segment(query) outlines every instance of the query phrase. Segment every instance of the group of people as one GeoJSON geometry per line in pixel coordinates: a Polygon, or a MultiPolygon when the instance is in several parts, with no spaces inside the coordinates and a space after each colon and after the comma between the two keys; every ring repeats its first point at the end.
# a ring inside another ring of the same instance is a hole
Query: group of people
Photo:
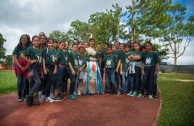
{"type": "Polygon", "coordinates": [[[21,35],[18,45],[15,48],[13,52],[15,66],[15,70],[17,78],[18,102],[25,100],[27,106],[38,105],[40,104],[34,101],[34,97],[38,96],[41,103],[45,101],[51,102],[56,101],[62,101],[67,95],[69,99],[76,100],[80,94],[81,95],[104,94],[109,95],[113,94],[117,97],[121,93],[129,96],[141,98],[147,95],[150,100],[157,96],[157,90],[156,77],[160,60],[156,52],[153,51],[153,46],[151,42],[146,42],[143,46],[136,42],[128,44],[123,44],[117,41],[114,45],[105,42],[102,49],[100,44],[96,44],[94,38],[90,38],[88,42],[80,42],[73,39],[71,48],[68,41],[64,40],[58,41],[52,38],[47,38],[42,31],[38,36],[36,35],[31,38],[28,34],[21,35]],[[70,80],[69,88],[67,87],[70,80]]]}

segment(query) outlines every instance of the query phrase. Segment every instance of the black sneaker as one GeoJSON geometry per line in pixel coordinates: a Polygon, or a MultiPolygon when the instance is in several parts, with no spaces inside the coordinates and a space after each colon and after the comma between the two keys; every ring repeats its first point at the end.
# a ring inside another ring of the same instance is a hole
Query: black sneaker
{"type": "Polygon", "coordinates": [[[64,94],[60,94],[59,97],[64,100],[65,99],[65,95],[64,94]]]}
{"type": "Polygon", "coordinates": [[[61,101],[65,100],[60,97],[58,96],[53,99],[55,101],[61,101]]]}
{"type": "Polygon", "coordinates": [[[32,104],[34,106],[38,106],[41,105],[37,102],[33,101],[32,104]]]}
{"type": "Polygon", "coordinates": [[[29,108],[32,104],[31,99],[32,98],[27,95],[26,96],[26,104],[29,108]]]}
{"type": "Polygon", "coordinates": [[[120,94],[119,90],[116,94],[113,95],[118,96],[120,95],[120,94]]]}

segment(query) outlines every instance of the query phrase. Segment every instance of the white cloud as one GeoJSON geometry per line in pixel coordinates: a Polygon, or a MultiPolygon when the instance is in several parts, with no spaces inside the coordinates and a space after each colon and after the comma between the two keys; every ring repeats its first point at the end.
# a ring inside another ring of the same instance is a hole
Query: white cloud
{"type": "MultiPolygon", "coordinates": [[[[31,36],[39,34],[39,32],[44,32],[47,36],[54,30],[59,30],[65,32],[70,29],[70,23],[75,20],[85,21],[86,22],[92,13],[106,11],[106,9],[111,9],[113,4],[118,3],[125,11],[125,7],[131,4],[131,1],[127,0],[105,0],[101,1],[97,0],[0,0],[0,32],[7,41],[4,46],[7,50],[6,54],[12,54],[14,48],[17,44],[21,35],[24,34],[28,34],[31,36]]],[[[186,56],[193,56],[194,54],[190,55],[190,50],[187,51],[185,53],[186,56]]],[[[182,59],[180,62],[181,63],[182,59]]]]}

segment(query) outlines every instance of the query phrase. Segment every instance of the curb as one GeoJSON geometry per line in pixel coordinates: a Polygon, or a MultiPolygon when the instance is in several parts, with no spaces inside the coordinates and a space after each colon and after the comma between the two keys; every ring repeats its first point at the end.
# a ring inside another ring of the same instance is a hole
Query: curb
{"type": "Polygon", "coordinates": [[[152,126],[157,126],[157,122],[159,119],[160,114],[162,106],[162,102],[161,91],[159,87],[158,86],[158,91],[160,95],[159,99],[160,97],[160,103],[159,108],[157,113],[156,118],[152,126]]]}

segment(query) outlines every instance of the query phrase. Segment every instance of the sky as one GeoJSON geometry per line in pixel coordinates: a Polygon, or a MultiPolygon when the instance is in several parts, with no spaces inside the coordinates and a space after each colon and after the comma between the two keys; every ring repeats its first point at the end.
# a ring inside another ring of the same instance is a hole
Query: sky
{"type": "MultiPolygon", "coordinates": [[[[19,39],[22,34],[28,34],[32,37],[33,35],[37,35],[41,32],[44,32],[48,36],[52,31],[57,30],[64,32],[68,31],[70,28],[70,24],[72,21],[79,20],[85,22],[89,19],[90,15],[96,12],[102,12],[107,10],[105,9],[110,9],[112,4],[118,3],[123,9],[124,12],[125,7],[131,4],[131,0],[0,0],[0,32],[7,41],[5,42],[4,46],[6,49],[6,54],[12,54],[13,50],[18,43],[19,39]]],[[[187,49],[184,55],[178,59],[178,64],[194,64],[194,42],[192,42],[191,46],[187,49]]],[[[187,8],[187,13],[186,18],[190,15],[194,15],[194,8],[191,6],[194,5],[194,0],[173,0],[173,3],[179,3],[183,5],[187,8]]],[[[173,63],[173,59],[168,59],[167,62],[173,63]]]]}

